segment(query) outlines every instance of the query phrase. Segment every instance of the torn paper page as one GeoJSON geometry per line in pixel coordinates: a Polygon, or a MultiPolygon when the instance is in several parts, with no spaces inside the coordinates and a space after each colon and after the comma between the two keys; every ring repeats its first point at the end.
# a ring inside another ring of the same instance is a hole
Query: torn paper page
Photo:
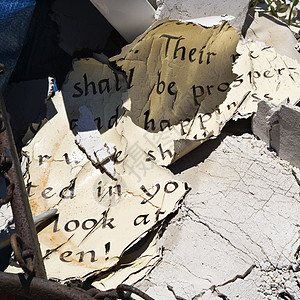
{"type": "MultiPolygon", "coordinates": [[[[105,272],[113,268],[112,272],[117,272],[118,268],[130,267],[120,275],[124,280],[134,271],[147,268],[147,264],[158,259],[157,254],[153,254],[153,243],[151,249],[138,252],[138,257],[133,255],[136,244],[146,236],[151,238],[148,244],[157,238],[157,230],[168,215],[177,209],[178,205],[189,189],[186,184],[173,180],[170,172],[157,166],[153,161],[148,161],[141,169],[136,164],[138,156],[147,156],[143,152],[134,154],[129,151],[135,142],[130,136],[120,135],[115,126],[109,130],[110,136],[102,136],[95,128],[94,118],[90,110],[83,106],[77,107],[82,116],[79,117],[76,136],[72,133],[65,111],[62,97],[58,94],[53,100],[57,114],[46,123],[24,150],[27,154],[28,166],[27,187],[31,206],[34,216],[54,207],[58,209],[58,219],[39,233],[39,239],[48,277],[64,281],[69,278],[83,279],[93,275],[104,276],[105,272]],[[96,161],[100,157],[109,157],[113,163],[114,170],[106,169],[102,159],[103,168],[99,168],[96,161]],[[131,252],[131,257],[129,261],[124,258],[131,252]],[[85,133],[92,138],[86,138],[85,133]]],[[[121,118],[119,131],[124,126],[121,118]]],[[[112,284],[107,282],[107,287],[112,284]]]]}
{"type": "Polygon", "coordinates": [[[104,274],[96,279],[98,280],[93,282],[93,286],[100,289],[106,289],[115,288],[119,284],[125,281],[127,285],[128,284],[134,284],[142,278],[152,269],[159,263],[160,259],[160,255],[157,250],[156,242],[157,238],[157,231],[148,233],[148,235],[133,247],[134,249],[129,248],[128,251],[125,250],[118,264],[118,265],[123,267],[117,267],[104,274]],[[130,266],[130,268],[123,268],[125,266],[130,266]]]}
{"type": "Polygon", "coordinates": [[[92,59],[79,60],[75,62],[62,91],[71,128],[75,128],[78,117],[77,107],[84,104],[93,112],[97,126],[104,135],[112,134],[105,132],[114,126],[119,130],[122,125],[118,126],[120,116],[123,115],[122,122],[126,123],[123,129],[147,155],[147,160],[153,160],[157,165],[167,166],[208,139],[218,136],[226,122],[232,118],[247,117],[257,110],[257,101],[264,98],[277,105],[289,96],[292,104],[299,94],[299,64],[291,59],[277,54],[274,49],[259,43],[242,41],[234,28],[221,18],[211,17],[197,20],[197,23],[174,21],[160,21],[129,45],[125,47],[120,55],[110,60],[126,73],[126,80],[120,71],[92,59]],[[215,22],[215,26],[207,27],[207,22],[215,22]]]}
{"type": "Polygon", "coordinates": [[[240,105],[238,111],[238,115],[243,116],[256,112],[258,100],[266,100],[273,104],[278,105],[288,97],[291,104],[298,102],[300,92],[300,66],[297,61],[289,57],[278,55],[274,49],[263,44],[252,42],[249,43],[239,43],[237,50],[241,55],[237,63],[233,69],[235,73],[239,74],[234,83],[231,90],[228,94],[228,98],[237,99],[239,95],[245,95],[249,93],[240,105]]]}
{"type": "Polygon", "coordinates": [[[63,97],[71,130],[76,130],[77,126],[77,122],[80,116],[79,107],[85,105],[93,114],[96,125],[101,134],[112,128],[113,126],[117,124],[119,118],[126,112],[122,106],[124,101],[127,100],[127,84],[125,76],[120,71],[113,69],[109,66],[91,58],[78,60],[73,63],[73,71],[68,74],[66,82],[62,89],[63,97]]]}
{"type": "MultiPolygon", "coordinates": [[[[249,13],[245,22],[247,30],[245,33],[245,39],[255,41],[262,42],[271,47],[275,49],[278,54],[290,57],[300,62],[300,54],[295,48],[297,41],[294,34],[289,26],[285,24],[280,22],[272,16],[266,14],[262,12],[249,12],[249,13]],[[284,46],[281,44],[284,39],[284,46]]],[[[297,32],[300,30],[298,28],[297,32]]]]}
{"type": "MultiPolygon", "coordinates": [[[[151,132],[157,132],[186,120],[192,120],[198,111],[205,113],[214,111],[217,106],[224,102],[230,83],[234,80],[235,76],[232,71],[232,64],[236,57],[236,47],[240,37],[227,21],[213,27],[203,27],[194,23],[187,23],[176,21],[168,21],[154,27],[138,40],[135,45],[126,51],[124,58],[119,57],[116,62],[126,73],[129,83],[128,96],[131,100],[131,111],[127,113],[135,124],[151,132]]],[[[219,23],[219,18],[214,21],[219,23]]]]}

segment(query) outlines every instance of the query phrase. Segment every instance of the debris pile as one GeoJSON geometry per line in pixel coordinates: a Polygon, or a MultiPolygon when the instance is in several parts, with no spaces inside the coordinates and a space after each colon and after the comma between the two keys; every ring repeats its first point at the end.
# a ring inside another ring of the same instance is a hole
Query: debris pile
{"type": "MultiPolygon", "coordinates": [[[[281,52],[278,42],[269,45],[261,25],[265,22],[275,22],[254,14],[251,26],[244,22],[249,1],[239,5],[235,18],[227,15],[218,17],[205,15],[206,7],[202,12],[204,16],[182,7],[190,7],[194,1],[188,1],[176,12],[168,8],[167,1],[157,1],[156,20],[140,35],[121,25],[122,20],[109,14],[110,2],[93,0],[95,6],[111,23],[130,44],[126,45],[118,55],[109,57],[96,53],[75,59],[59,90],[49,96],[43,108],[45,113],[30,124],[22,136],[22,167],[30,205],[36,223],[47,218],[47,223],[37,231],[47,277],[61,284],[81,287],[88,284],[101,290],[114,289],[121,284],[137,285],[156,299],[202,299],[224,298],[242,295],[242,299],[273,299],[264,297],[295,294],[295,276],[299,270],[297,248],[297,220],[293,212],[300,212],[299,172],[300,112],[297,106],[300,96],[300,76],[299,53],[294,49],[281,52]],[[266,265],[273,267],[272,272],[280,273],[279,268],[284,269],[293,287],[289,289],[282,279],[269,294],[263,283],[273,284],[270,279],[263,280],[261,276],[269,276],[266,265]],[[247,279],[251,296],[247,298],[238,283],[247,279]],[[243,121],[253,116],[252,127],[242,128],[243,121]],[[233,134],[232,127],[239,127],[241,136],[233,134]],[[250,284],[253,280],[260,282],[259,290],[250,284]],[[189,20],[183,20],[182,15],[189,16],[189,20]],[[245,39],[241,32],[246,30],[247,34],[245,39]],[[287,230],[285,238],[280,233],[287,230]]],[[[143,19],[146,23],[154,17],[155,9],[146,1],[140,1],[139,12],[144,11],[149,19],[143,19]]],[[[6,272],[22,272],[20,262],[12,259],[6,272]]],[[[61,36],[61,41],[71,54],[70,40],[61,36]]],[[[7,224],[2,228],[7,231],[7,224]]]]}

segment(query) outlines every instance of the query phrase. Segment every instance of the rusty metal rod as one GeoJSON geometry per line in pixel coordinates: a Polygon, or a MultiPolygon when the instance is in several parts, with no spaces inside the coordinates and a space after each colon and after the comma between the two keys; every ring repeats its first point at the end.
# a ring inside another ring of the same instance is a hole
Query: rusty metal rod
{"type": "Polygon", "coordinates": [[[0,93],[0,114],[2,129],[0,133],[0,152],[7,156],[12,161],[12,167],[7,172],[10,179],[14,184],[13,195],[11,202],[11,205],[13,213],[13,217],[16,227],[16,231],[24,243],[24,249],[31,249],[33,253],[33,267],[35,276],[41,278],[47,278],[45,268],[43,262],[38,240],[36,231],[33,220],[29,202],[22,175],[19,161],[15,145],[13,136],[8,118],[4,101],[2,96],[0,93]]]}
{"type": "Polygon", "coordinates": [[[154,299],[145,293],[138,289],[130,285],[123,284],[119,284],[116,289],[118,294],[120,297],[120,298],[124,295],[124,291],[129,291],[127,292],[133,293],[137,295],[143,299],[148,300],[154,300],[154,299]]]}
{"type": "Polygon", "coordinates": [[[29,299],[42,300],[62,300],[60,299],[69,300],[90,300],[95,299],[83,290],[77,288],[73,288],[40,278],[29,276],[22,274],[15,274],[0,272],[0,284],[1,290],[7,291],[16,295],[29,298],[29,299]]]}

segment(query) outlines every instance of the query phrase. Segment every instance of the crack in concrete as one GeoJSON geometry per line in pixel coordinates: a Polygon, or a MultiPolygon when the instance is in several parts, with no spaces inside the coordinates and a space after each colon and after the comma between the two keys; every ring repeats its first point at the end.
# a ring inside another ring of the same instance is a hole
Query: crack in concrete
{"type": "Polygon", "coordinates": [[[239,274],[237,275],[233,278],[229,280],[222,284],[217,285],[212,287],[212,288],[214,291],[216,287],[221,287],[227,285],[227,284],[235,282],[238,279],[242,279],[242,280],[246,278],[252,271],[256,266],[257,265],[254,265],[250,266],[250,268],[246,270],[243,274],[239,274]]]}
{"type": "MultiPolygon", "coordinates": [[[[266,252],[265,252],[263,247],[253,240],[251,236],[238,225],[238,223],[232,222],[230,220],[230,224],[231,223],[239,229],[253,244],[260,248],[261,251],[265,256],[268,260],[271,265],[272,263],[266,252]]],[[[256,258],[257,261],[260,259],[256,258]]]]}
{"type": "Polygon", "coordinates": [[[297,173],[293,167],[292,170],[292,174],[294,177],[298,185],[300,186],[300,180],[298,172],[297,173]]]}
{"type": "Polygon", "coordinates": [[[186,210],[191,212],[199,219],[197,220],[193,220],[193,219],[187,212],[187,216],[193,221],[195,221],[201,224],[207,228],[213,233],[219,236],[226,241],[235,249],[241,252],[247,256],[252,259],[252,258],[248,253],[237,247],[232,243],[229,239],[222,235],[223,234],[213,229],[206,223],[200,220],[200,216],[196,213],[190,208],[185,206],[184,202],[183,205],[186,209],[186,210]]]}
{"type": "Polygon", "coordinates": [[[215,288],[214,288],[213,292],[217,294],[216,295],[220,298],[224,300],[230,300],[227,296],[219,291],[215,288]]]}
{"type": "Polygon", "coordinates": [[[168,290],[171,291],[176,300],[188,300],[180,296],[176,295],[176,294],[172,286],[171,285],[167,285],[168,290]]]}

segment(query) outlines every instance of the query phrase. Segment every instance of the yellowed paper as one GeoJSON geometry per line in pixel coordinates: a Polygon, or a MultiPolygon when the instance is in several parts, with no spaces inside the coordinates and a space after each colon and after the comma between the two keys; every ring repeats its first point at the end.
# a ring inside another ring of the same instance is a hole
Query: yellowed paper
{"type": "Polygon", "coordinates": [[[253,42],[239,41],[239,37],[235,31],[227,22],[208,28],[178,21],[170,21],[153,28],[142,37],[130,48],[128,47],[122,57],[117,57],[117,63],[126,73],[130,81],[128,96],[131,100],[131,110],[125,114],[130,116],[133,122],[149,132],[159,132],[156,138],[159,142],[145,134],[153,143],[144,143],[146,151],[151,158],[155,157],[157,163],[161,165],[167,165],[183,155],[207,139],[218,135],[223,127],[232,117],[247,116],[256,111],[257,103],[260,99],[266,99],[277,105],[289,96],[291,103],[296,102],[300,95],[299,84],[299,66],[297,62],[287,57],[280,56],[272,48],[253,42]]]}
{"type": "MultiPolygon", "coordinates": [[[[111,134],[110,144],[103,140],[94,123],[92,114],[86,107],[79,109],[81,113],[78,123],[78,133],[76,137],[69,128],[69,123],[65,112],[62,98],[58,94],[53,100],[58,113],[45,124],[32,141],[24,150],[28,159],[29,176],[27,180],[27,186],[29,190],[30,202],[34,216],[54,207],[58,208],[59,218],[39,234],[42,252],[48,276],[62,280],[67,278],[76,277],[80,278],[92,273],[100,274],[120,263],[121,256],[150,231],[158,228],[162,220],[177,208],[178,204],[188,190],[187,186],[183,183],[173,180],[169,171],[161,169],[151,161],[147,161],[147,167],[143,169],[136,168],[136,159],[126,150],[134,148],[135,140],[131,139],[116,132],[111,134]],[[107,165],[106,158],[110,158],[114,169],[105,169],[107,165]],[[93,134],[98,135],[98,139],[92,138],[93,134]],[[98,157],[104,158],[97,162],[98,157]]],[[[143,268],[147,262],[152,261],[146,256],[143,263],[134,263],[143,268]]],[[[123,124],[121,119],[120,124],[110,131],[122,130],[123,124]]]]}
{"type": "Polygon", "coordinates": [[[157,132],[169,127],[194,118],[196,113],[211,113],[225,100],[230,84],[235,77],[232,71],[232,64],[235,58],[237,44],[239,40],[239,36],[234,29],[226,22],[220,25],[207,28],[191,23],[185,23],[177,21],[170,21],[156,26],[150,31],[127,53],[123,59],[119,59],[117,63],[126,73],[131,82],[128,91],[128,96],[131,100],[131,110],[126,114],[132,118],[134,123],[150,132],[157,132]]]}
{"type": "Polygon", "coordinates": [[[111,60],[126,72],[126,82],[121,74],[92,59],[74,62],[74,69],[64,87],[63,93],[70,122],[74,124],[78,113],[72,109],[73,103],[84,103],[93,111],[98,127],[103,131],[118,123],[117,118],[124,113],[123,122],[127,122],[123,129],[136,140],[137,148],[141,148],[147,155],[147,160],[153,160],[157,164],[165,167],[208,139],[217,136],[227,121],[233,118],[248,116],[256,111],[256,105],[259,99],[267,99],[277,104],[289,97],[293,104],[299,95],[299,65],[292,59],[278,55],[272,48],[252,42],[241,41],[234,28],[224,21],[219,25],[208,27],[177,21],[168,21],[155,25],[130,45],[125,48],[121,55],[111,60]],[[99,101],[106,101],[110,98],[111,109],[106,121],[99,111],[99,101]],[[108,83],[104,92],[103,82],[108,83]]]}
{"type": "Polygon", "coordinates": [[[298,63],[291,58],[277,54],[273,48],[253,42],[247,43],[239,43],[237,50],[242,55],[233,69],[238,76],[232,86],[232,88],[227,97],[233,99],[238,99],[238,95],[248,95],[241,103],[237,113],[242,116],[256,112],[258,100],[266,100],[278,106],[284,100],[288,98],[293,105],[300,97],[300,68],[298,63]]]}

